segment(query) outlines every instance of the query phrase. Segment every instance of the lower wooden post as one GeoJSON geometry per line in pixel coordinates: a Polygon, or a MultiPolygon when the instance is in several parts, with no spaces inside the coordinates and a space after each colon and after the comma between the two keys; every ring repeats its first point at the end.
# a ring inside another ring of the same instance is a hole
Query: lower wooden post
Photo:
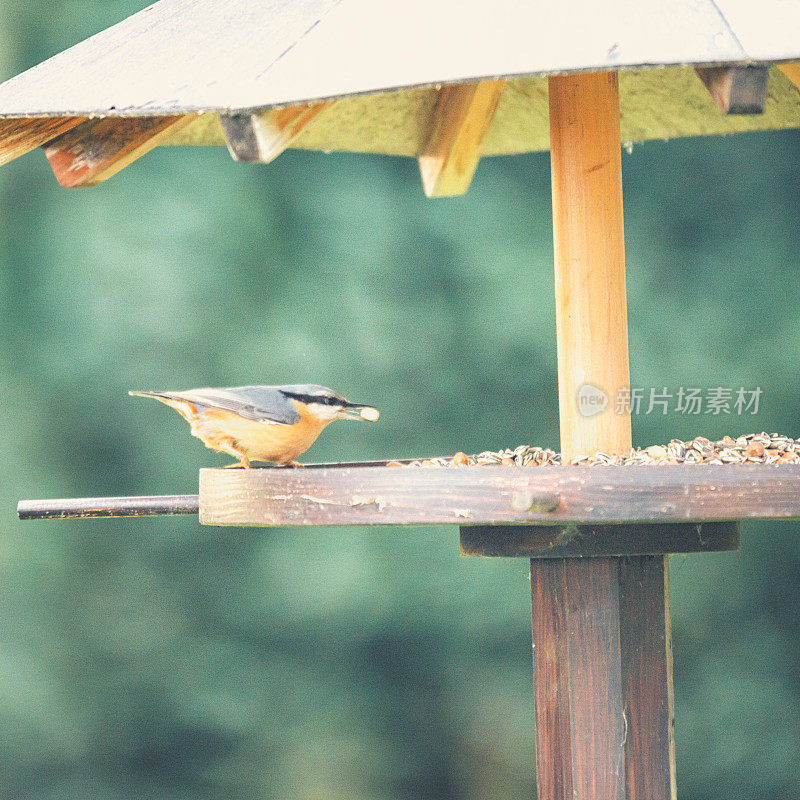
{"type": "Polygon", "coordinates": [[[623,558],[575,558],[534,560],[531,572],[537,733],[538,799],[622,800],[626,798],[667,800],[675,796],[673,753],[672,659],[667,603],[668,591],[667,557],[661,556],[634,556],[623,558]]]}
{"type": "MultiPolygon", "coordinates": [[[[548,559],[532,559],[531,568],[537,739],[538,800],[671,800],[675,795],[672,719],[672,674],[666,556],[633,556],[548,559]]],[[[593,452],[624,453],[631,447],[631,417],[615,407],[617,393],[629,386],[618,86],[616,73],[550,77],[551,169],[552,180],[561,451],[564,459],[593,452]]]]}

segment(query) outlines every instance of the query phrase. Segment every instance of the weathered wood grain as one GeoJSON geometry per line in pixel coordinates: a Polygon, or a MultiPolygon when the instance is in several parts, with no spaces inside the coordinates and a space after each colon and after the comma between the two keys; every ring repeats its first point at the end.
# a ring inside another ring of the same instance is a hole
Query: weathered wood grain
{"type": "Polygon", "coordinates": [[[169,516],[198,514],[199,500],[198,495],[162,495],[160,496],[141,496],[31,500],[19,501],[17,511],[19,520],[68,519],[149,516],[169,516]]]}
{"type": "Polygon", "coordinates": [[[59,135],[71,129],[84,122],[85,118],[81,117],[55,117],[53,118],[22,118],[0,119],[0,165],[5,164],[50,141],[59,135]]]}
{"type": "Polygon", "coordinates": [[[187,115],[179,117],[137,117],[129,118],[111,117],[87,121],[49,142],[44,148],[45,154],[58,181],[63,187],[70,188],[93,186],[106,180],[154,148],[162,141],[190,123],[193,117],[187,115]]]}
{"type": "Polygon", "coordinates": [[[739,522],[707,522],[703,523],[669,523],[585,525],[495,526],[460,526],[461,556],[552,558],[579,556],[611,556],[723,551],[739,549],[739,522]]]}
{"type": "Polygon", "coordinates": [[[466,193],[481,157],[482,145],[495,116],[506,82],[501,80],[447,86],[440,89],[431,117],[426,143],[419,157],[419,165],[425,194],[429,197],[455,196],[466,193]]]}
{"type": "Polygon", "coordinates": [[[534,669],[537,716],[537,776],[539,800],[569,799],[596,800],[669,800],[675,796],[671,737],[672,725],[671,644],[669,635],[666,561],[663,556],[634,556],[626,558],[542,559],[531,574],[534,669]]]}
{"type": "Polygon", "coordinates": [[[203,524],[264,526],[362,524],[422,525],[427,524],[525,524],[667,522],[750,519],[800,519],[800,465],[747,465],[691,465],[623,467],[533,467],[388,468],[380,467],[246,470],[208,469],[200,470],[200,520],[203,524]]]}
{"type": "Polygon", "coordinates": [[[247,163],[269,163],[276,159],[302,133],[305,127],[333,104],[328,102],[324,102],[273,109],[257,113],[245,113],[219,116],[229,152],[235,160],[247,163]]]}
{"type": "Polygon", "coordinates": [[[697,67],[696,72],[718,106],[726,114],[763,114],[767,96],[768,67],[764,65],[749,65],[747,66],[712,67],[697,67]]]}
{"type": "Polygon", "coordinates": [[[669,559],[657,556],[618,559],[619,579],[619,616],[621,655],[622,712],[625,725],[625,774],[626,796],[632,800],[673,800],[677,797],[674,743],[674,704],[669,582],[669,559]]]}

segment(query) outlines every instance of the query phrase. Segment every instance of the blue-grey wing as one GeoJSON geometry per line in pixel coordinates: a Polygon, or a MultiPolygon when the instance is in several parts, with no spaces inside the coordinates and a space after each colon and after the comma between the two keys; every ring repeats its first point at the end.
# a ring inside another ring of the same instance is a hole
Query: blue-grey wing
{"type": "Polygon", "coordinates": [[[244,386],[240,387],[216,388],[204,388],[172,393],[165,392],[161,394],[187,400],[196,405],[217,408],[231,411],[245,418],[263,422],[270,422],[289,425],[296,423],[301,419],[293,401],[281,393],[277,387],[265,386],[244,386]]]}

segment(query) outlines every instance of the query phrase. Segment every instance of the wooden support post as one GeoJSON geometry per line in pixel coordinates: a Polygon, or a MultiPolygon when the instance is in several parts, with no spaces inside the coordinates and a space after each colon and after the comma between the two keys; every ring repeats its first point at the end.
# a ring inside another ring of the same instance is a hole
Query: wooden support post
{"type": "Polygon", "coordinates": [[[236,161],[251,163],[269,163],[276,159],[308,125],[324,111],[331,106],[333,102],[320,102],[267,110],[262,112],[221,115],[220,118],[229,152],[236,161]]]}
{"type": "Polygon", "coordinates": [[[482,144],[493,120],[506,84],[505,79],[447,86],[439,90],[437,101],[432,113],[425,146],[419,157],[419,165],[425,193],[429,197],[457,196],[467,191],[480,159],[482,144]]]}
{"type": "MultiPolygon", "coordinates": [[[[531,572],[537,736],[538,800],[670,800],[675,797],[670,629],[666,556],[650,556],[531,559],[531,572]]],[[[615,409],[616,391],[629,385],[618,85],[614,72],[551,77],[549,85],[560,425],[563,458],[599,450],[620,454],[631,447],[630,416],[615,409]]]]}
{"type": "Polygon", "coordinates": [[[57,179],[62,186],[68,188],[94,186],[108,179],[184,127],[195,119],[192,115],[162,117],[108,117],[89,120],[53,140],[44,148],[46,156],[57,179]]]}
{"type": "Polygon", "coordinates": [[[612,454],[627,453],[632,446],[630,412],[616,413],[616,394],[630,385],[629,372],[618,86],[616,73],[603,73],[551,78],[550,85],[551,153],[559,404],[562,464],[575,457],[601,451],[612,454]]]}

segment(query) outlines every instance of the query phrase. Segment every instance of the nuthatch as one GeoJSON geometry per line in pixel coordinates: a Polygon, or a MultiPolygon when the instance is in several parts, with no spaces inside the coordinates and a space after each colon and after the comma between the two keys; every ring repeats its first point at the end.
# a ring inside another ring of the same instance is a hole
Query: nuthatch
{"type": "Polygon", "coordinates": [[[250,468],[250,461],[269,461],[282,465],[303,466],[294,460],[309,448],[326,426],[335,419],[378,420],[379,412],[373,407],[349,402],[329,388],[310,384],[273,386],[248,386],[224,388],[204,388],[185,391],[129,391],[131,395],[153,397],[177,410],[190,423],[192,435],[200,439],[210,449],[228,454],[238,459],[238,463],[227,466],[250,468]]]}

